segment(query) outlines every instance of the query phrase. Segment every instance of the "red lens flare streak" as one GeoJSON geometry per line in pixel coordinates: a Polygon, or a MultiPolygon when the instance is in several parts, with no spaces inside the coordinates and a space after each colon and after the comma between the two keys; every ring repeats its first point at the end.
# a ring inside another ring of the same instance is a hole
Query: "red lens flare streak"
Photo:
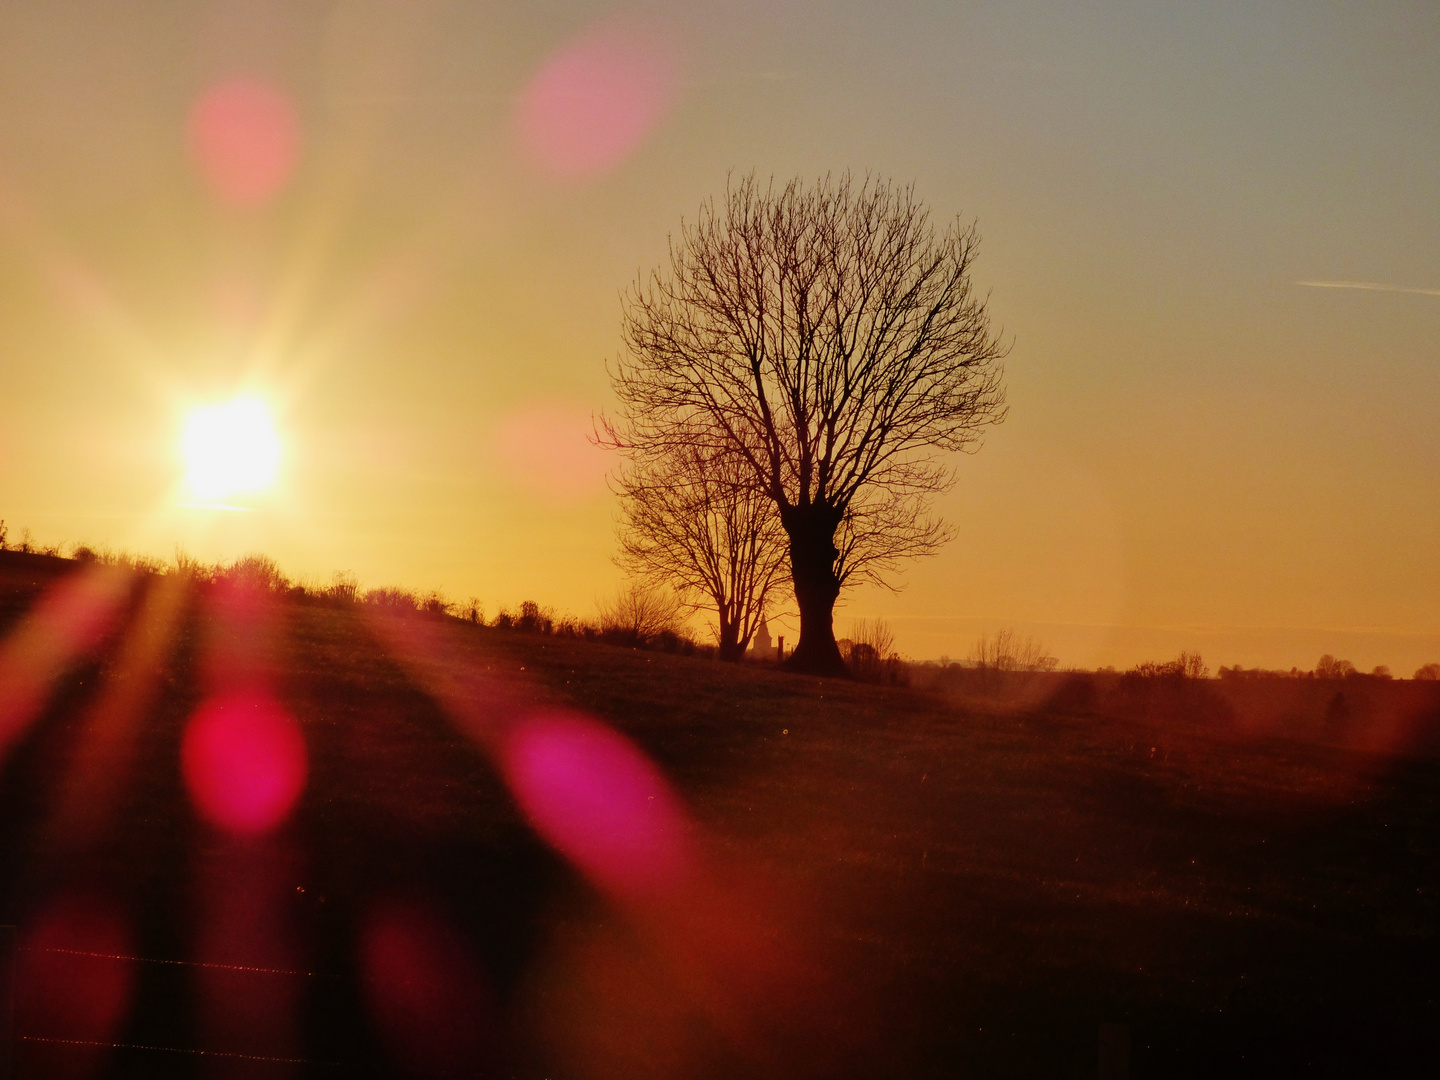
{"type": "MultiPolygon", "coordinates": [[[[308,776],[308,755],[303,735],[274,690],[274,658],[283,652],[283,629],[277,602],[260,583],[238,579],[219,582],[205,597],[200,675],[208,694],[189,721],[182,739],[180,767],[196,812],[212,827],[201,837],[195,868],[199,913],[195,929],[194,958],[207,966],[197,976],[197,1021],[204,1044],[223,1052],[289,1060],[303,1057],[300,1025],[304,976],[267,974],[236,969],[255,968],[300,972],[306,970],[294,925],[295,882],[301,875],[300,858],[287,842],[282,829],[304,790],[308,776]]],[[[218,1058],[209,1063],[211,1073],[247,1077],[246,1063],[218,1058]]],[[[276,1063],[277,1076],[299,1068],[276,1063]]]]}
{"type": "Polygon", "coordinates": [[[650,954],[701,1013],[747,1055],[773,1063],[789,1054],[796,1028],[826,1015],[835,1003],[825,974],[786,926],[772,917],[776,904],[759,899],[764,890],[730,872],[721,873],[702,854],[697,829],[655,765],[629,739],[597,721],[573,713],[533,709],[519,684],[487,674],[467,653],[455,630],[425,616],[372,611],[371,628],[384,646],[441,705],[457,728],[495,759],[531,826],[630,919],[650,954]]]}
{"type": "Polygon", "coordinates": [[[189,119],[189,141],[196,166],[218,200],[237,209],[256,208],[271,202],[288,185],[300,155],[301,127],[291,99],[280,88],[261,80],[241,78],[214,84],[196,101],[189,119]]]}
{"type": "Polygon", "coordinates": [[[121,793],[129,778],[141,725],[158,691],[161,675],[191,591],[185,578],[168,575],[149,581],[139,612],[124,634],[112,672],[108,675],[75,743],[74,756],[57,792],[48,827],[50,841],[64,851],[92,842],[116,824],[113,817],[121,793]]]}
{"type": "Polygon", "coordinates": [[[263,836],[283,824],[304,790],[308,776],[308,752],[298,726],[271,688],[271,665],[279,631],[274,601],[261,586],[243,581],[220,582],[209,597],[209,634],[201,665],[209,695],[188,722],[181,746],[182,773],[193,805],[203,818],[221,830],[237,837],[263,836]]]}
{"type": "Polygon", "coordinates": [[[94,653],[106,639],[134,579],[128,572],[106,567],[94,567],[66,576],[48,591],[0,647],[0,761],[44,708],[54,682],[75,662],[94,653]]]}

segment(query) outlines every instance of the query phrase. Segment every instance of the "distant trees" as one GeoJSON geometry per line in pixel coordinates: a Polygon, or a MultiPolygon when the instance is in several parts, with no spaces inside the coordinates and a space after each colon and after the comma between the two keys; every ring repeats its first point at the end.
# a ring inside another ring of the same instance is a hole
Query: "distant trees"
{"type": "Polygon", "coordinates": [[[646,583],[674,588],[684,606],[692,610],[707,608],[717,614],[716,637],[721,660],[740,661],[773,595],[783,586],[786,556],[785,537],[774,504],[750,483],[747,464],[731,451],[708,447],[702,438],[669,447],[658,456],[631,452],[615,483],[622,506],[619,564],[646,583]]]}
{"type": "Polygon", "coordinates": [[[1322,679],[1339,679],[1354,675],[1358,673],[1354,664],[1347,660],[1338,659],[1329,654],[1323,654],[1315,666],[1315,677],[1322,679]]]}
{"type": "Polygon", "coordinates": [[[1418,668],[1414,674],[1413,679],[1423,681],[1435,681],[1440,680],[1440,663],[1427,663],[1418,668]]]}
{"type": "Polygon", "coordinates": [[[728,187],[722,204],[708,203],[671,243],[668,268],[635,285],[623,305],[624,354],[610,373],[622,410],[602,427],[606,443],[646,460],[665,460],[691,446],[704,458],[735,463],[738,485],[770,501],[783,528],[801,626],[798,645],[788,664],[795,669],[826,674],[846,671],[833,633],[833,609],[842,587],[866,578],[886,585],[886,576],[902,559],[935,551],[950,534],[929,512],[929,498],[954,481],[945,453],[974,449],[984,428],[1004,419],[1001,360],[1006,350],[990,328],[986,298],[973,290],[970,273],[980,242],[975,227],[958,221],[938,235],[910,188],[870,179],[856,183],[847,175],[807,187],[797,179],[780,188],[747,177],[728,187]]]}
{"type": "Polygon", "coordinates": [[[1209,677],[1209,669],[1199,653],[1182,651],[1175,660],[1164,662],[1147,661],[1137,665],[1126,672],[1127,676],[1142,678],[1202,679],[1209,677]]]}
{"type": "Polygon", "coordinates": [[[1002,628],[993,635],[982,635],[972,648],[969,659],[975,668],[994,673],[1052,671],[1058,666],[1058,658],[1048,655],[1043,644],[1028,636],[1022,637],[1010,628],[1002,628]]]}

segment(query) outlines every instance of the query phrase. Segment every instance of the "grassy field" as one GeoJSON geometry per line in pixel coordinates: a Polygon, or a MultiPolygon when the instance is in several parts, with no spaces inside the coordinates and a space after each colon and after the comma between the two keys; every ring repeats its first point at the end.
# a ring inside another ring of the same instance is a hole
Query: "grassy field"
{"type": "MultiPolygon", "coordinates": [[[[1127,1026],[1132,1077],[1430,1075],[1440,1052],[1440,953],[1435,936],[1440,869],[1440,760],[1417,749],[1274,726],[1227,723],[1177,697],[1118,712],[1072,695],[1069,705],[956,703],[937,694],[786,675],[777,671],[429,619],[408,660],[366,610],[270,600],[240,621],[205,590],[130,585],[109,636],[64,667],[43,707],[11,741],[0,779],[0,921],[21,927],[20,1076],[509,1076],[533,1078],[819,1076],[1094,1077],[1100,1024],[1127,1026]],[[673,891],[637,899],[618,894],[542,841],[517,807],[489,736],[475,725],[559,710],[601,719],[642,748],[678,791],[701,872],[673,891]],[[260,838],[234,839],[197,817],[181,775],[181,733],[211,688],[238,671],[265,678],[299,724],[309,756],[308,783],[287,824],[260,838]],[[435,688],[436,670],[480,704],[471,716],[435,688]],[[245,1057],[202,1057],[135,1046],[220,1050],[245,1057]],[[106,956],[198,961],[228,967],[190,968],[106,956]]],[[[0,618],[13,648],[37,597],[76,568],[59,560],[0,555],[0,618]]],[[[1440,700],[1414,698],[1410,725],[1440,725],[1440,700]]]]}

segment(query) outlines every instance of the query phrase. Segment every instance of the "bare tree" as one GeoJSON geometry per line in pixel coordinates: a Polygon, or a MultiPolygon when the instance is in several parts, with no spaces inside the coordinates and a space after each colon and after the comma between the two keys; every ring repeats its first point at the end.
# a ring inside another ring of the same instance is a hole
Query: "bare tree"
{"type": "Polygon", "coordinates": [[[1021,672],[1052,672],[1058,665],[1058,658],[1048,655],[1045,646],[1031,636],[1021,637],[1011,628],[1001,628],[994,636],[982,635],[971,649],[970,659],[975,668],[998,673],[1021,672]]]}
{"type": "Polygon", "coordinates": [[[723,204],[708,203],[670,244],[669,269],[633,286],[623,309],[626,352],[611,371],[622,412],[604,427],[609,443],[645,456],[662,457],[686,445],[740,457],[747,469],[745,482],[774,502],[788,542],[793,587],[801,618],[800,640],[789,664],[797,670],[844,673],[833,630],[833,607],[842,587],[865,578],[881,583],[903,558],[934,552],[949,533],[928,511],[929,498],[954,482],[945,453],[975,449],[982,427],[1003,420],[1002,343],[991,331],[984,297],[975,295],[969,276],[979,241],[975,228],[958,220],[939,236],[910,188],[845,176],[806,187],[797,179],[780,188],[747,177],[728,187],[723,204]]]}
{"type": "Polygon", "coordinates": [[[703,439],[678,444],[660,458],[630,457],[615,483],[622,500],[621,547],[617,562],[637,577],[673,588],[689,610],[709,609],[716,611],[716,636],[721,660],[740,661],[771,597],[783,581],[786,552],[785,539],[773,502],[748,483],[748,464],[735,454],[706,449],[703,439]]]}
{"type": "Polygon", "coordinates": [[[628,642],[645,642],[664,633],[680,633],[682,613],[679,602],[672,591],[639,582],[631,582],[617,593],[613,599],[601,602],[598,606],[601,632],[628,642]]]}

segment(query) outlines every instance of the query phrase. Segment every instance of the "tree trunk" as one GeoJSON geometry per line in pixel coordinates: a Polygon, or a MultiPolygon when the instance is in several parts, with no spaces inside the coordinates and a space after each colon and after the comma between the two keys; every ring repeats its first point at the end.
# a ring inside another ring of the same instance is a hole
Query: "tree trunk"
{"type": "Polygon", "coordinates": [[[718,650],[720,660],[727,662],[738,662],[744,657],[745,645],[739,641],[739,622],[721,617],[719,624],[719,646],[718,650]]]}
{"type": "Polygon", "coordinates": [[[801,616],[800,637],[793,654],[783,663],[786,669],[801,673],[845,676],[848,670],[838,648],[833,629],[833,608],[841,588],[835,573],[835,563],[839,553],[834,544],[834,536],[841,519],[840,511],[823,504],[813,504],[808,506],[782,507],[779,515],[789,537],[793,587],[801,616]]]}

